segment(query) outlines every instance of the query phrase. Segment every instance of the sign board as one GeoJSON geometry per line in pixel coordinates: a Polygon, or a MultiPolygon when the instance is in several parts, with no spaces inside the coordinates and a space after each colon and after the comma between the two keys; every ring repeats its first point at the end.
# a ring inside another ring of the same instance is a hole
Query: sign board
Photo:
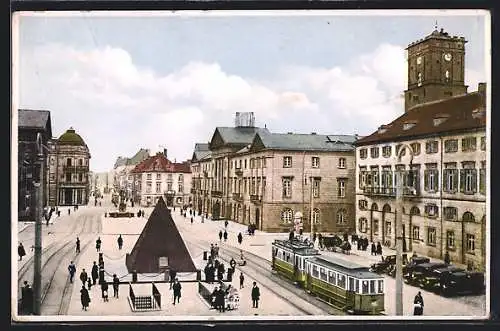
{"type": "Polygon", "coordinates": [[[159,257],[159,267],[160,269],[164,268],[168,268],[169,264],[168,266],[168,257],[159,257]]]}

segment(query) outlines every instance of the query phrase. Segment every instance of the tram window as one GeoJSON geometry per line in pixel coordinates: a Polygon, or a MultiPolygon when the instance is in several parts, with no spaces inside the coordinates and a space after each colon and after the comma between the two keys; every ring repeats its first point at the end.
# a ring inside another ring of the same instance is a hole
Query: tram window
{"type": "Polygon", "coordinates": [[[325,269],[324,268],[320,268],[320,278],[325,281],[327,281],[327,274],[325,269]]]}
{"type": "Polygon", "coordinates": [[[370,294],[372,294],[376,293],[375,288],[375,280],[370,280],[370,294]]]}
{"type": "Polygon", "coordinates": [[[362,281],[362,292],[360,293],[365,294],[369,293],[369,289],[368,285],[369,287],[368,281],[364,280],[366,281],[362,281]]]}
{"type": "Polygon", "coordinates": [[[383,293],[384,291],[384,281],[382,280],[378,280],[378,293],[383,293]]]}
{"type": "Polygon", "coordinates": [[[315,265],[313,265],[312,268],[312,276],[316,277],[317,279],[319,276],[318,267],[315,265]]]}
{"type": "Polygon", "coordinates": [[[337,280],[337,286],[344,289],[346,288],[346,276],[342,274],[336,274],[338,275],[337,280]]]}
{"type": "Polygon", "coordinates": [[[355,290],[354,283],[354,279],[351,277],[349,277],[348,280],[348,287],[349,291],[353,291],[355,290]]]}
{"type": "Polygon", "coordinates": [[[301,263],[301,270],[304,270],[305,265],[304,267],[305,262],[303,261],[306,259],[302,258],[300,259],[301,263]]]}
{"type": "Polygon", "coordinates": [[[358,293],[359,293],[359,280],[357,279],[355,279],[355,292],[358,293]]]}
{"type": "Polygon", "coordinates": [[[336,285],[336,274],[334,272],[330,271],[329,272],[329,280],[328,278],[329,283],[334,284],[332,285],[336,285]]]}

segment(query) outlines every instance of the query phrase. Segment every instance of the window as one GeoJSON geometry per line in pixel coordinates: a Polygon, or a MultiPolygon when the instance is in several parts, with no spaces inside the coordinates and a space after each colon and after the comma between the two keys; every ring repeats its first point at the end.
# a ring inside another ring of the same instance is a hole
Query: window
{"type": "Polygon", "coordinates": [[[379,147],[373,147],[371,148],[370,149],[370,154],[371,158],[378,158],[379,156],[379,147]]]}
{"type": "Polygon", "coordinates": [[[149,173],[147,175],[147,180],[151,180],[152,179],[152,175],[153,174],[149,173]]]}
{"type": "Polygon", "coordinates": [[[184,184],[181,182],[179,182],[178,185],[178,193],[182,193],[180,194],[184,193],[184,189],[182,188],[184,188],[184,184]]]}
{"type": "Polygon", "coordinates": [[[325,281],[326,283],[327,279],[327,274],[325,268],[320,268],[320,276],[321,280],[325,281]]]}
{"type": "Polygon", "coordinates": [[[362,286],[361,288],[362,294],[368,294],[369,292],[369,282],[365,280],[362,281],[362,286]]]}
{"type": "Polygon", "coordinates": [[[480,149],[483,151],[487,150],[486,149],[486,138],[484,135],[482,138],[481,136],[480,145],[480,149]]]}
{"type": "Polygon", "coordinates": [[[460,192],[467,194],[474,194],[477,190],[477,171],[474,167],[474,162],[464,162],[463,165],[465,169],[460,169],[460,192]]]}
{"type": "Polygon", "coordinates": [[[72,159],[71,158],[67,158],[67,166],[69,166],[67,167],[72,166],[72,159]]]}
{"type": "Polygon", "coordinates": [[[373,219],[373,228],[372,230],[374,235],[377,236],[379,232],[379,220],[377,219],[373,219]]]}
{"type": "Polygon", "coordinates": [[[358,203],[358,208],[361,210],[365,210],[367,209],[368,201],[366,200],[359,200],[358,203]]]}
{"type": "Polygon", "coordinates": [[[340,179],[337,179],[338,185],[338,197],[343,198],[345,197],[345,193],[346,179],[342,178],[338,178],[340,179]]]}
{"type": "Polygon", "coordinates": [[[148,181],[147,183],[146,181],[146,193],[151,193],[152,191],[152,182],[148,181]]]}
{"type": "Polygon", "coordinates": [[[382,149],[382,151],[383,157],[387,158],[391,156],[392,152],[392,146],[384,146],[382,149]]]}
{"type": "Polygon", "coordinates": [[[381,179],[380,186],[384,188],[392,188],[393,184],[392,185],[393,177],[392,171],[390,166],[384,166],[383,168],[382,166],[381,179]]]}
{"type": "Polygon", "coordinates": [[[287,156],[283,157],[283,166],[284,168],[288,168],[292,167],[292,157],[290,156],[287,156]]]}
{"type": "Polygon", "coordinates": [[[346,276],[342,274],[337,273],[337,286],[345,289],[346,285],[346,276]]]}
{"type": "Polygon", "coordinates": [[[404,156],[406,153],[406,148],[404,148],[402,144],[398,144],[397,146],[396,144],[396,155],[400,155],[399,154],[402,147],[403,149],[401,152],[401,156],[404,156]]]}
{"type": "Polygon", "coordinates": [[[312,157],[312,168],[319,168],[319,157],[312,157]]]}
{"type": "Polygon", "coordinates": [[[412,233],[412,239],[415,241],[420,241],[420,239],[419,226],[413,226],[412,233]]]}
{"type": "Polygon", "coordinates": [[[445,149],[445,153],[453,153],[458,151],[458,139],[452,139],[448,140],[445,140],[444,145],[445,149]]]}
{"type": "Polygon", "coordinates": [[[414,156],[416,156],[420,154],[421,148],[421,144],[419,143],[412,143],[410,146],[413,152],[414,156]]]}
{"type": "Polygon", "coordinates": [[[425,191],[433,193],[438,191],[438,179],[439,175],[437,167],[437,164],[428,164],[426,165],[426,169],[424,172],[424,187],[425,191]]]}
{"type": "Polygon", "coordinates": [[[438,206],[434,204],[429,204],[425,205],[425,214],[429,217],[437,217],[438,215],[438,206]]]}
{"type": "Polygon", "coordinates": [[[453,207],[444,207],[443,210],[445,220],[450,221],[456,221],[458,213],[457,212],[457,208],[453,207]]]}
{"type": "Polygon", "coordinates": [[[346,159],[344,158],[339,158],[338,164],[338,168],[345,169],[346,167],[346,159]]]}
{"type": "Polygon", "coordinates": [[[55,174],[50,174],[50,181],[55,181],[55,174]]]}
{"type": "Polygon", "coordinates": [[[336,223],[339,225],[345,225],[346,221],[346,210],[344,209],[339,209],[337,213],[337,219],[336,223]]]}
{"type": "Polygon", "coordinates": [[[244,162],[244,168],[247,169],[247,159],[245,159],[244,162]]]}
{"type": "Polygon", "coordinates": [[[79,159],[79,166],[83,166],[83,159],[79,159]]]}
{"type": "Polygon", "coordinates": [[[250,161],[250,169],[254,169],[255,167],[255,159],[251,158],[250,161]]]}
{"type": "Polygon", "coordinates": [[[360,159],[366,159],[367,157],[367,149],[365,148],[361,148],[359,151],[360,159]]]}
{"type": "Polygon", "coordinates": [[[438,151],[438,141],[427,141],[426,144],[426,153],[429,154],[437,153],[438,151]]]}
{"type": "Polygon", "coordinates": [[[482,195],[485,195],[486,185],[485,186],[486,174],[486,162],[484,161],[481,162],[481,167],[479,177],[480,177],[479,182],[479,190],[482,195]]]}
{"type": "Polygon", "coordinates": [[[156,182],[156,193],[161,193],[161,182],[156,182]]]}
{"type": "Polygon", "coordinates": [[[320,210],[316,208],[314,208],[313,211],[312,216],[313,224],[320,224],[320,210]]]}
{"type": "Polygon", "coordinates": [[[292,194],[291,183],[292,179],[288,177],[284,177],[283,180],[282,184],[283,186],[282,192],[283,198],[291,198],[292,194]]]}
{"type": "Polygon", "coordinates": [[[455,235],[453,231],[447,231],[446,234],[446,238],[447,248],[450,249],[454,249],[455,247],[455,235]]]}
{"type": "Polygon", "coordinates": [[[157,173],[156,175],[156,179],[159,180],[161,180],[161,173],[157,173]]]}
{"type": "Polygon", "coordinates": [[[313,179],[313,196],[314,198],[318,198],[320,195],[320,180],[318,179],[313,179]]]}
{"type": "Polygon", "coordinates": [[[385,227],[386,233],[384,233],[388,236],[391,236],[392,232],[392,223],[390,222],[386,222],[386,226],[385,227]]]}
{"type": "Polygon", "coordinates": [[[263,157],[262,160],[262,168],[266,168],[266,157],[263,157]]]}
{"type": "Polygon", "coordinates": [[[358,220],[358,225],[359,231],[365,233],[367,232],[368,222],[366,218],[363,217],[358,220]]]}
{"type": "Polygon", "coordinates": [[[360,167],[359,175],[358,180],[359,184],[359,188],[362,189],[366,186],[366,176],[367,174],[366,167],[360,167]]]}
{"type": "Polygon", "coordinates": [[[475,248],[475,235],[471,234],[466,234],[466,243],[467,247],[466,248],[468,253],[474,254],[475,248]]]}
{"type": "Polygon", "coordinates": [[[293,215],[292,209],[286,208],[281,212],[281,219],[283,223],[287,224],[292,223],[293,215]]]}
{"type": "Polygon", "coordinates": [[[376,282],[378,282],[377,286],[378,290],[378,293],[384,293],[384,280],[379,280],[376,282]]]}
{"type": "Polygon", "coordinates": [[[447,163],[445,164],[445,168],[443,171],[443,191],[444,191],[448,193],[455,193],[457,192],[458,184],[458,172],[456,168],[456,163],[447,163]]]}
{"type": "Polygon", "coordinates": [[[436,245],[436,228],[432,227],[428,227],[427,230],[427,244],[430,245],[436,245]]]}
{"type": "Polygon", "coordinates": [[[318,266],[314,265],[312,267],[312,276],[318,278],[319,276],[318,266]]]}
{"type": "Polygon", "coordinates": [[[475,151],[476,149],[477,142],[476,141],[476,137],[468,137],[462,139],[462,151],[464,152],[475,151]]]}
{"type": "Polygon", "coordinates": [[[462,221],[465,222],[474,222],[475,220],[475,219],[474,215],[470,212],[465,212],[462,217],[462,221]]]}
{"type": "Polygon", "coordinates": [[[334,285],[336,285],[336,273],[331,271],[329,271],[328,274],[328,282],[334,285]]]}
{"type": "Polygon", "coordinates": [[[65,175],[66,178],[65,179],[66,182],[71,182],[71,173],[67,172],[65,175]]]}

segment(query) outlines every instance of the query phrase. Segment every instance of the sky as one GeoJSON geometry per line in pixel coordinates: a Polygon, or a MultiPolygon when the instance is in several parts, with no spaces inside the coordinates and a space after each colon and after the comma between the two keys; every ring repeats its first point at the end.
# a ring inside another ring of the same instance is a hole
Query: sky
{"type": "Polygon", "coordinates": [[[290,12],[221,14],[217,12],[181,13],[159,15],[101,14],[97,16],[92,13],[23,15],[19,17],[17,34],[18,94],[19,108],[51,110],[53,136],[58,137],[72,126],[85,141],[91,152],[91,170],[98,172],[111,170],[118,156],[132,157],[140,148],[149,148],[153,153],[166,147],[169,159],[179,162],[191,158],[195,142],[209,142],[217,126],[233,126],[235,112],[254,112],[256,125],[277,132],[369,135],[381,125],[390,122],[404,112],[402,94],[406,87],[407,70],[405,50],[408,44],[433,32],[436,23],[448,33],[466,38],[465,79],[470,91],[476,91],[478,82],[488,82],[487,62],[490,58],[485,12],[435,11],[367,12],[296,12],[290,12]]]}

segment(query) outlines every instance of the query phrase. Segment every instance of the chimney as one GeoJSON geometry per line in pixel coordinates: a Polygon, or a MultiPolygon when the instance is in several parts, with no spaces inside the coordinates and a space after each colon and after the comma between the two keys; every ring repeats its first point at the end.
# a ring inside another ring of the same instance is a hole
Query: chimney
{"type": "Polygon", "coordinates": [[[165,148],[163,149],[163,153],[166,159],[167,157],[168,159],[167,155],[167,149],[165,148]]]}
{"type": "Polygon", "coordinates": [[[478,84],[478,92],[480,96],[480,111],[486,111],[486,83],[482,82],[478,84]]]}

